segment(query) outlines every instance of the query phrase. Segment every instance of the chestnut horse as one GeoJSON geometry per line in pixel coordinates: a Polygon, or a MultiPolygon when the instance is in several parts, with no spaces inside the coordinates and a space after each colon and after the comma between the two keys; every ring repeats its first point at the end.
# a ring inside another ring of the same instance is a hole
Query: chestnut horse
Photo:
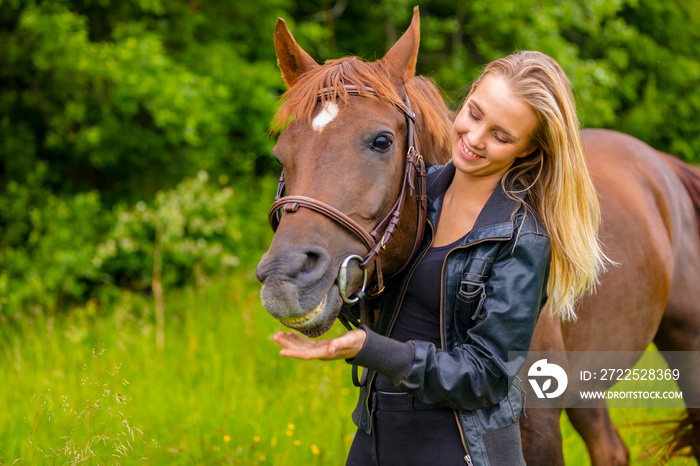
{"type": "MultiPolygon", "coordinates": [[[[394,275],[406,261],[418,230],[421,194],[410,188],[393,239],[382,245],[378,260],[362,261],[385,233],[373,230],[391,213],[398,196],[409,150],[408,126],[415,121],[416,146],[428,165],[445,163],[450,157],[451,115],[437,89],[427,79],[414,75],[419,43],[419,19],[416,7],[410,27],[382,59],[369,63],[350,56],[318,65],[295,41],[282,19],[278,20],[274,37],[279,66],[289,89],[274,124],[281,131],[273,153],[283,166],[286,194],[305,202],[276,204],[283,210],[272,244],[257,267],[263,306],[285,325],[312,337],[324,333],[338,316],[343,302],[340,289],[350,290],[345,299],[353,301],[352,293],[364,287],[364,272],[375,277],[379,262],[384,275],[394,275]]],[[[643,351],[653,341],[661,351],[700,351],[700,209],[700,171],[657,151],[631,137],[603,129],[583,131],[587,163],[600,198],[602,213],[601,237],[605,252],[617,264],[609,267],[596,291],[577,305],[578,321],[566,324],[544,312],[536,327],[531,351],[643,351]]],[[[629,453],[612,423],[603,399],[591,407],[567,410],[570,421],[585,441],[594,465],[629,464],[629,453]]],[[[528,418],[521,420],[524,453],[528,464],[542,465],[564,464],[560,426],[561,409],[528,409],[528,418]]],[[[690,409],[677,430],[675,448],[690,446],[695,457],[700,458],[700,409],[690,409]]],[[[700,370],[683,376],[678,382],[686,398],[700,396],[700,370]]]]}

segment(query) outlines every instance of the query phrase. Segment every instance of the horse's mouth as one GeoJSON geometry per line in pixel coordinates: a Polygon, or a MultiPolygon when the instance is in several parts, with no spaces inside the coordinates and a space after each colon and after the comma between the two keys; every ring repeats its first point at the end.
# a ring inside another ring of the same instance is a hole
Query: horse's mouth
{"type": "Polygon", "coordinates": [[[308,313],[302,316],[283,318],[279,319],[282,324],[288,327],[298,331],[307,336],[312,337],[320,336],[329,330],[332,326],[340,310],[342,303],[338,291],[337,286],[333,285],[329,291],[322,298],[318,305],[308,313]]]}

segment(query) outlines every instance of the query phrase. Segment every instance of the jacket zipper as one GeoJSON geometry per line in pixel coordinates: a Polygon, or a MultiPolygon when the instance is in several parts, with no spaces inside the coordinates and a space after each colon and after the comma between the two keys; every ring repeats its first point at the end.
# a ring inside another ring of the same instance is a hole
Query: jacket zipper
{"type": "MultiPolygon", "coordinates": [[[[442,265],[440,277],[440,303],[439,307],[440,323],[440,329],[441,349],[445,351],[444,319],[443,303],[444,287],[444,271],[448,256],[457,248],[448,251],[442,265]]],[[[466,437],[463,428],[459,419],[458,409],[453,409],[453,411],[464,450],[466,454],[464,458],[465,462],[468,466],[473,466],[472,460],[467,446],[466,437]]]]}
{"type": "MultiPolygon", "coordinates": [[[[511,238],[486,238],[466,245],[457,247],[449,251],[446,255],[442,266],[440,278],[440,316],[440,326],[441,348],[445,352],[444,319],[443,303],[444,287],[444,279],[445,265],[450,254],[459,249],[465,249],[477,244],[488,241],[506,241],[511,238]]],[[[459,430],[462,443],[466,454],[464,458],[465,462],[468,466],[473,466],[472,459],[467,446],[466,437],[463,428],[459,419],[458,409],[453,409],[454,416],[459,430]]]]}

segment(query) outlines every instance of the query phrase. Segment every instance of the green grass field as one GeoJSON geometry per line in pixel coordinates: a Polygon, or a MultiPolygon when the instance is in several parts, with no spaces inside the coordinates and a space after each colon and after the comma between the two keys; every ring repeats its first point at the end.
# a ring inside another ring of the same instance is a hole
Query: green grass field
{"type": "MultiPolygon", "coordinates": [[[[355,432],[350,416],[358,394],[351,381],[349,366],[342,362],[326,363],[282,359],[271,336],[283,328],[263,310],[258,297],[259,288],[251,269],[240,271],[200,292],[166,293],[167,324],[164,351],[157,350],[150,302],[127,296],[119,306],[106,312],[93,302],[66,317],[9,319],[0,323],[0,464],[143,464],[342,465],[355,432]]],[[[612,417],[629,446],[633,464],[652,465],[666,462],[660,440],[665,425],[653,425],[648,422],[679,416],[677,411],[662,410],[612,409],[612,417]]],[[[583,443],[563,418],[566,465],[590,464],[583,443]]],[[[675,458],[670,464],[698,464],[693,460],[675,458]]],[[[343,332],[338,325],[331,332],[343,332]]]]}

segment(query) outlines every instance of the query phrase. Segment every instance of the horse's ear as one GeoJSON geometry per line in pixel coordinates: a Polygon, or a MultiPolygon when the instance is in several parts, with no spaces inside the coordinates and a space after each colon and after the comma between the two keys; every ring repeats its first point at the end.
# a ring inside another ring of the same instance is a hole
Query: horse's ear
{"type": "Polygon", "coordinates": [[[420,40],[420,29],[419,6],[414,6],[412,21],[408,28],[401,37],[386,54],[382,59],[389,71],[392,77],[398,85],[402,85],[411,79],[415,76],[417,58],[420,40]]]}
{"type": "Polygon", "coordinates": [[[306,71],[314,67],[319,66],[313,58],[298,45],[288,28],[285,22],[282,18],[278,18],[276,25],[274,41],[277,58],[277,63],[282,73],[283,78],[288,87],[291,87],[300,75],[306,71]]]}

